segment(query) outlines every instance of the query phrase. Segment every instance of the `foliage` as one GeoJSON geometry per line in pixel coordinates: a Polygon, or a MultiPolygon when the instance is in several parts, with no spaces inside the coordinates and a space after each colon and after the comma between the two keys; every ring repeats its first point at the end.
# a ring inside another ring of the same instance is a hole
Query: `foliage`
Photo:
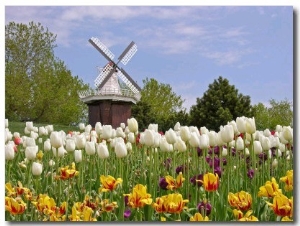
{"type": "MultiPolygon", "coordinates": [[[[170,127],[170,125],[174,125],[180,118],[185,112],[182,106],[184,101],[174,91],[173,93],[172,87],[168,84],[159,83],[158,81],[153,78],[149,79],[147,78],[142,81],[144,85],[141,91],[141,100],[133,107],[132,112],[132,116],[136,118],[138,122],[145,126],[149,124],[154,122],[153,119],[155,119],[155,122],[160,126],[159,130],[164,131],[170,127]]],[[[187,117],[185,114],[185,118],[187,117]]]]}
{"type": "Polygon", "coordinates": [[[286,99],[281,101],[277,101],[273,99],[269,100],[270,107],[268,107],[261,103],[259,103],[253,106],[253,111],[257,126],[258,129],[268,128],[273,131],[276,127],[276,125],[283,125],[287,126],[292,125],[293,115],[293,108],[292,103],[291,103],[286,99]]]}
{"type": "Polygon", "coordinates": [[[71,123],[82,121],[87,109],[86,105],[81,102],[77,92],[89,88],[76,76],[72,76],[71,72],[61,60],[55,58],[54,52],[56,36],[45,28],[39,23],[30,22],[28,25],[11,22],[5,26],[5,115],[8,119],[20,121],[28,121],[54,123],[58,123],[67,125],[71,123]]]}
{"type": "Polygon", "coordinates": [[[221,76],[217,79],[215,79],[213,83],[209,85],[208,90],[204,94],[202,98],[197,98],[196,105],[193,105],[190,110],[190,123],[198,127],[204,126],[210,129],[218,131],[220,126],[243,115],[247,117],[251,117],[251,112],[250,97],[240,94],[234,85],[230,85],[228,80],[221,77],[221,76]]]}

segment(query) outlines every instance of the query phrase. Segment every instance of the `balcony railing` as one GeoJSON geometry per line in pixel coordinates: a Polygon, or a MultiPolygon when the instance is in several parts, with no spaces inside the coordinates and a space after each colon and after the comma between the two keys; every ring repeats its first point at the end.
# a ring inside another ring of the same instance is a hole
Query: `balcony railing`
{"type": "Polygon", "coordinates": [[[140,98],[140,93],[135,93],[128,89],[117,89],[105,88],[107,89],[95,90],[82,91],[78,93],[80,98],[86,98],[90,96],[112,96],[127,97],[132,98],[136,100],[139,100],[140,98]]]}

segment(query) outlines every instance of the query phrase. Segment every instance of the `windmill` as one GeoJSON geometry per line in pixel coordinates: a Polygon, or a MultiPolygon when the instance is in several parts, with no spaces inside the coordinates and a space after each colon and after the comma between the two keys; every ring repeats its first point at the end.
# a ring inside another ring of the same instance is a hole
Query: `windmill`
{"type": "Polygon", "coordinates": [[[96,89],[88,92],[83,92],[79,93],[81,100],[89,106],[89,124],[93,125],[97,122],[100,122],[104,125],[111,124],[114,128],[119,126],[121,122],[127,123],[127,119],[131,117],[131,105],[136,103],[140,98],[140,92],[141,88],[136,83],[123,68],[119,66],[120,61],[123,65],[127,64],[137,51],[137,45],[132,41],[118,58],[118,61],[114,62],[114,54],[98,39],[93,37],[88,40],[109,62],[102,68],[99,68],[99,74],[95,80],[95,85],[96,89]],[[119,80],[120,78],[127,88],[121,88],[119,84],[119,80]]]}

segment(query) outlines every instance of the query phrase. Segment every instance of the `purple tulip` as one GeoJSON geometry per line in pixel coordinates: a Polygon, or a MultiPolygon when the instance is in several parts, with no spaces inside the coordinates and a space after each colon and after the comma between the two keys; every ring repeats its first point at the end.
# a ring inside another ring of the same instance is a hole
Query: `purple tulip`
{"type": "Polygon", "coordinates": [[[255,170],[252,169],[248,170],[247,175],[251,180],[254,176],[254,171],[255,170]]]}
{"type": "Polygon", "coordinates": [[[129,218],[131,214],[131,210],[127,209],[129,210],[125,210],[124,213],[124,218],[129,218]]]}
{"type": "Polygon", "coordinates": [[[161,179],[160,177],[159,184],[160,188],[164,190],[169,190],[167,189],[168,183],[166,181],[166,180],[163,176],[161,179]]]}
{"type": "Polygon", "coordinates": [[[201,213],[203,215],[208,216],[210,215],[212,207],[210,203],[206,201],[203,201],[199,203],[197,207],[200,214],[201,213]]]}
{"type": "Polygon", "coordinates": [[[203,174],[201,174],[193,176],[190,180],[191,183],[195,186],[197,182],[197,186],[200,187],[201,187],[203,183],[200,181],[195,181],[198,180],[203,180],[203,174]]]}

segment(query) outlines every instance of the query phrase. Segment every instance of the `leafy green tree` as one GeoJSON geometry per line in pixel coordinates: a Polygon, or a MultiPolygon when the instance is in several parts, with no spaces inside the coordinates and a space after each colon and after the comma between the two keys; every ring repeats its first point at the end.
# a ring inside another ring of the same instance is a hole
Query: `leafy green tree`
{"type": "Polygon", "coordinates": [[[290,102],[286,99],[281,101],[277,101],[273,99],[269,100],[270,107],[266,107],[263,103],[257,103],[259,104],[253,106],[253,111],[255,119],[257,129],[259,130],[263,130],[267,128],[271,130],[275,129],[277,124],[278,125],[287,126],[292,125],[293,121],[293,107],[291,102],[290,102]]]}
{"type": "Polygon", "coordinates": [[[184,101],[180,98],[182,97],[177,95],[172,91],[172,87],[168,84],[159,83],[158,81],[152,78],[150,79],[147,78],[143,80],[143,87],[141,91],[141,99],[132,109],[132,116],[136,118],[138,122],[142,124],[144,128],[147,128],[150,123],[158,124],[159,130],[165,131],[175,124],[178,119],[176,116],[180,117],[180,113],[184,112],[182,105],[184,101]]]}
{"type": "Polygon", "coordinates": [[[245,96],[241,94],[237,90],[234,85],[230,85],[228,80],[223,78],[221,76],[217,79],[215,79],[213,83],[209,85],[208,90],[204,94],[202,98],[197,98],[196,105],[191,106],[190,113],[190,124],[199,127],[204,126],[211,130],[219,131],[219,126],[227,124],[228,121],[234,120],[238,117],[243,116],[250,117],[252,113],[251,112],[251,101],[249,96],[245,96]]]}
{"type": "Polygon", "coordinates": [[[39,23],[30,22],[28,25],[11,22],[5,26],[5,117],[11,120],[56,123],[65,124],[76,123],[82,120],[87,111],[87,106],[79,100],[78,92],[89,88],[77,76],[73,76],[62,61],[54,56],[54,52],[56,36],[50,32],[39,23]]]}

